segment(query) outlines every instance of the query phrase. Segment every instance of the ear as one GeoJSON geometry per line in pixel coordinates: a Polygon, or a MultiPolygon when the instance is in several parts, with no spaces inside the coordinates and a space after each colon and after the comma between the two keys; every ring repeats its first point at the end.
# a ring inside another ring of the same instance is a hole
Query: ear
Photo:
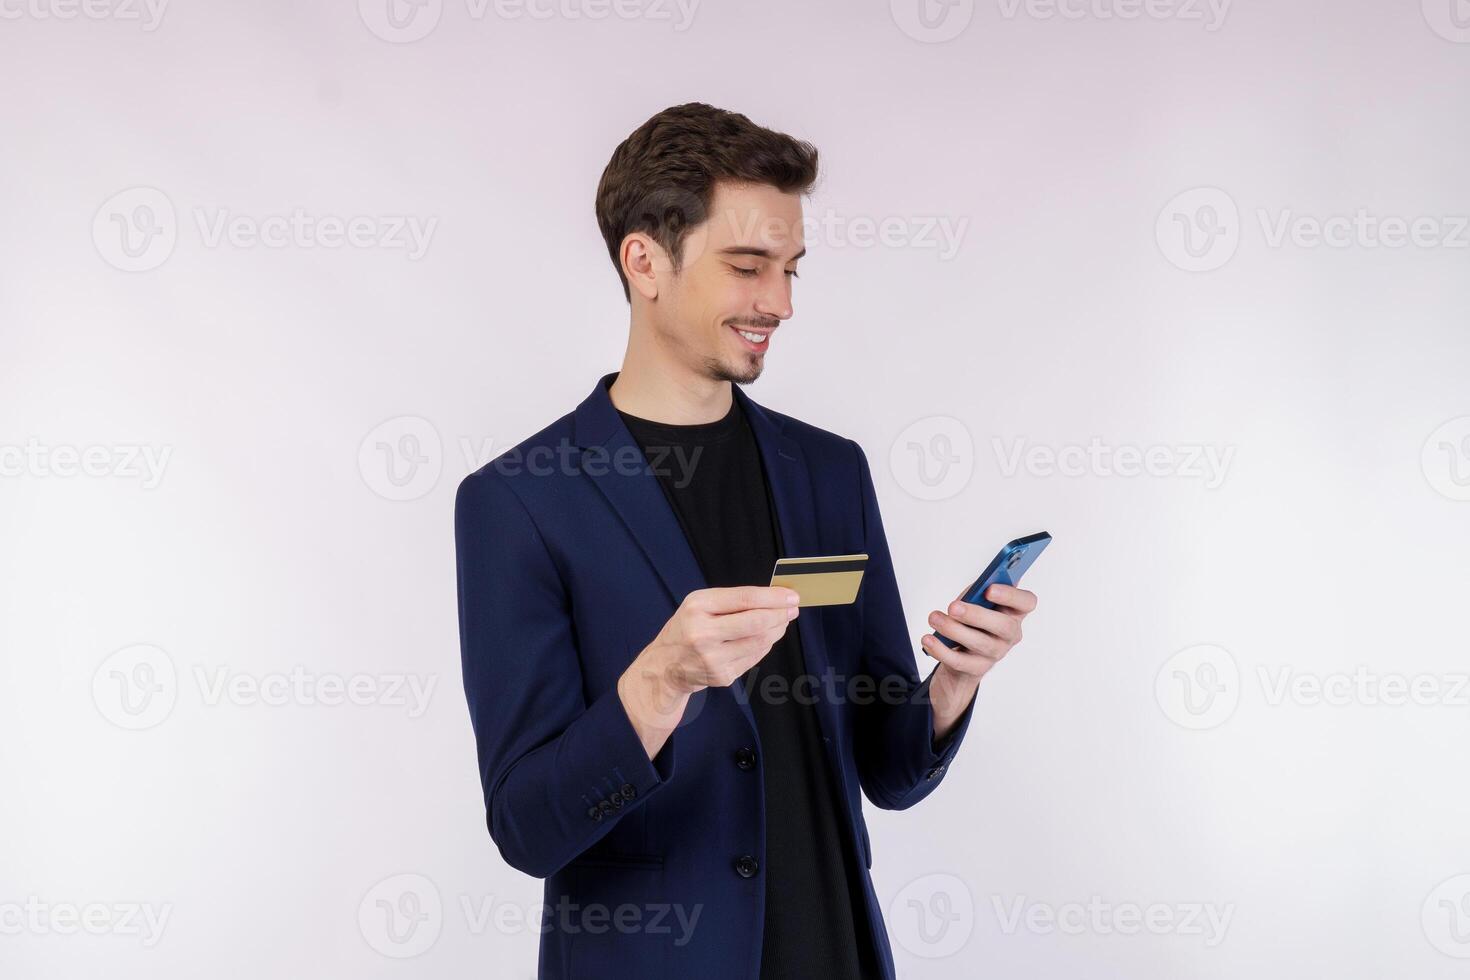
{"type": "Polygon", "coordinates": [[[660,276],[668,274],[672,269],[665,250],[648,235],[634,231],[626,236],[621,244],[620,257],[622,269],[632,291],[636,291],[649,301],[656,300],[658,296],[660,276]]]}

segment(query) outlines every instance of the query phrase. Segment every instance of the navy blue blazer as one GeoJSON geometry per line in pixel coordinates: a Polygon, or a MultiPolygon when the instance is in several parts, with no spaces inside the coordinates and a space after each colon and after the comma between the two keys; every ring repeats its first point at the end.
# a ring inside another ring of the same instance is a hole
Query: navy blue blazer
{"type": "MultiPolygon", "coordinates": [[[[607,393],[616,372],[603,376],[580,406],[462,480],[454,506],[463,679],[476,743],[489,833],[508,865],[546,881],[538,973],[543,978],[758,980],[764,913],[764,801],[757,729],[743,687],[707,688],[691,698],[684,720],[650,761],[619,700],[616,681],[691,591],[708,587],[676,516],[607,393]]],[[[754,431],[778,513],[783,557],[867,552],[869,560],[857,599],[851,605],[803,608],[796,621],[808,673],[820,681],[810,687],[848,827],[879,959],[893,978],[892,954],[869,872],[873,860],[858,789],[878,808],[911,808],[938,787],[969,725],[973,703],[936,752],[927,678],[921,684],[868,463],[858,443],[752,403],[738,384],[731,387],[754,431]]]]}

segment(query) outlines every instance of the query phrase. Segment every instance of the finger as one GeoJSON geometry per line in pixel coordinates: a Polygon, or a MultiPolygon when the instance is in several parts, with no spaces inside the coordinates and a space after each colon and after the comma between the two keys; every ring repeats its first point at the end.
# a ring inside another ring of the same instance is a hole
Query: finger
{"type": "Polygon", "coordinates": [[[949,617],[962,623],[992,634],[1013,644],[1019,641],[1022,633],[1018,613],[1008,610],[990,609],[970,603],[958,602],[950,605],[949,617]]]}
{"type": "Polygon", "coordinates": [[[784,630],[785,626],[794,620],[799,611],[798,607],[781,606],[776,608],[757,608],[717,615],[711,621],[718,636],[725,642],[744,639],[778,627],[784,630]]]}
{"type": "Polygon", "coordinates": [[[1012,586],[996,583],[986,589],[985,598],[994,604],[1026,614],[1034,611],[1037,605],[1037,597],[1035,593],[1012,586]]]}
{"type": "Polygon", "coordinates": [[[989,633],[971,627],[943,614],[938,614],[938,621],[930,620],[937,632],[963,647],[966,651],[997,659],[1010,649],[1011,644],[989,633]]]}
{"type": "Polygon", "coordinates": [[[925,650],[933,659],[963,673],[974,675],[982,674],[997,661],[977,654],[951,649],[930,634],[925,634],[920,640],[925,650]]]}
{"type": "Polygon", "coordinates": [[[732,661],[742,664],[742,671],[765,657],[774,647],[784,633],[784,629],[779,631],[775,630],[768,630],[758,634],[731,641],[725,646],[732,655],[732,661]]]}
{"type": "Polygon", "coordinates": [[[717,615],[738,612],[751,609],[785,607],[792,604],[787,597],[798,596],[795,590],[783,587],[737,586],[701,590],[693,595],[698,595],[698,607],[706,612],[717,615]]]}

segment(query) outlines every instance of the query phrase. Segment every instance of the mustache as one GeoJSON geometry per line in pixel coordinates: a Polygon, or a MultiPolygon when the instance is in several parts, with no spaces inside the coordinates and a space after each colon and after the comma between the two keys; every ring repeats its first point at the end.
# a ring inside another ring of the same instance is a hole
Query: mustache
{"type": "Polygon", "coordinates": [[[780,320],[776,318],[739,318],[732,320],[726,322],[733,326],[745,326],[769,330],[773,330],[779,326],[780,320]]]}

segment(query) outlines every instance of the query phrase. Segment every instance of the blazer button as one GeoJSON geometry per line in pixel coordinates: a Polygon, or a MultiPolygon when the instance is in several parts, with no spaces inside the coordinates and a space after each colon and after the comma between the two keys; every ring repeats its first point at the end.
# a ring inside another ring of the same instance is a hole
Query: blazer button
{"type": "Polygon", "coordinates": [[[734,866],[737,873],[744,878],[752,878],[757,872],[759,867],[758,863],[754,857],[750,855],[743,855],[736,859],[734,866]]]}
{"type": "Polygon", "coordinates": [[[621,808],[624,803],[623,797],[620,791],[614,791],[609,795],[609,800],[615,808],[621,808]]]}
{"type": "Polygon", "coordinates": [[[756,756],[753,750],[747,747],[741,747],[735,754],[735,759],[737,767],[742,770],[750,770],[754,768],[756,761],[756,756]]]}
{"type": "Polygon", "coordinates": [[[631,801],[636,795],[636,788],[630,783],[626,783],[619,789],[625,801],[631,801]]]}
{"type": "Polygon", "coordinates": [[[603,814],[601,810],[598,806],[594,805],[587,811],[589,817],[595,821],[599,821],[603,818],[603,814]]]}
{"type": "Polygon", "coordinates": [[[601,813],[605,816],[609,815],[614,812],[614,808],[608,800],[605,799],[600,801],[598,805],[601,813]]]}

